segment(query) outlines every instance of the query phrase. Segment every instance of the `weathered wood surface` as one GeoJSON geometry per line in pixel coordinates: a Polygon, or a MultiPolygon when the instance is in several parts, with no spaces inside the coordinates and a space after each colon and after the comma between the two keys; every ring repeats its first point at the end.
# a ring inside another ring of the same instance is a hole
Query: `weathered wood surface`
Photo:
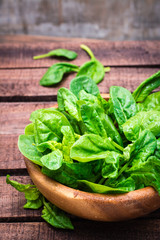
{"type": "Polygon", "coordinates": [[[30,42],[22,43],[12,42],[0,43],[0,68],[19,68],[48,67],[57,62],[61,59],[51,58],[53,59],[47,58],[39,60],[32,60],[33,56],[42,54],[54,49],[59,48],[65,48],[76,51],[78,54],[78,58],[71,62],[78,65],[82,64],[86,61],[90,59],[85,52],[80,48],[80,44],[86,44],[90,47],[97,58],[106,66],[150,66],[154,65],[159,66],[160,64],[160,52],[156,50],[160,48],[160,41],[152,41],[132,42],[134,41],[126,42],[117,42],[97,41],[93,41],[89,42],[84,40],[80,40],[74,41],[74,39],[69,42],[61,41],[63,42],[30,42]]]}
{"type": "MultiPolygon", "coordinates": [[[[69,88],[70,81],[77,75],[73,73],[68,75],[58,84],[52,87],[44,87],[39,85],[39,82],[43,75],[47,70],[47,68],[35,68],[33,69],[8,69],[6,72],[6,69],[0,69],[0,97],[14,97],[31,96],[42,97],[41,100],[44,101],[47,97],[51,99],[52,96],[56,96],[57,92],[60,87],[64,87],[69,88]]],[[[121,86],[126,88],[131,91],[134,91],[139,84],[160,69],[156,67],[155,68],[147,67],[149,68],[141,67],[111,67],[111,71],[105,74],[104,80],[100,83],[98,85],[101,93],[105,93],[109,91],[110,86],[115,85],[121,86]]]]}
{"type": "Polygon", "coordinates": [[[129,222],[111,223],[94,222],[78,219],[80,220],[74,221],[75,230],[71,231],[72,230],[65,230],[57,229],[50,227],[47,223],[41,222],[26,222],[0,223],[0,238],[10,240],[23,240],[21,239],[30,240],[32,239],[37,240],[41,239],[42,240],[50,239],[59,240],[65,239],[66,240],[98,240],[105,240],[103,239],[112,240],[136,240],[141,240],[143,239],[148,240],[152,239],[159,240],[160,234],[160,219],[151,220],[147,220],[143,219],[130,221],[129,222]]]}

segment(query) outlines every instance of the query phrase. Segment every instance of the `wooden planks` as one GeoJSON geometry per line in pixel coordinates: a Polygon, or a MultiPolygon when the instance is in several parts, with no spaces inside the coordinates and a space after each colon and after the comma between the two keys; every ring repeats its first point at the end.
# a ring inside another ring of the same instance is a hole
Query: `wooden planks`
{"type": "Polygon", "coordinates": [[[148,240],[152,239],[159,240],[160,232],[160,220],[145,220],[139,219],[141,220],[135,220],[127,222],[115,223],[106,223],[89,221],[85,220],[81,221],[81,220],[74,221],[74,227],[75,227],[74,231],[68,230],[56,229],[43,222],[28,222],[6,223],[0,223],[0,239],[17,240],[22,240],[20,239],[30,240],[32,239],[37,240],[52,239],[57,240],[61,239],[70,240],[98,240],[106,239],[109,240],[121,240],[121,239],[125,240],[129,239],[130,240],[140,240],[144,239],[148,240]]]}
{"type": "MultiPolygon", "coordinates": [[[[8,69],[6,72],[6,69],[0,69],[0,97],[20,97],[25,96],[34,97],[32,96],[40,97],[40,95],[43,102],[43,96],[46,99],[57,95],[57,92],[60,87],[64,87],[69,88],[70,81],[77,75],[73,73],[68,75],[62,80],[62,82],[52,87],[44,87],[39,85],[39,81],[47,70],[47,68],[36,68],[32,69],[8,69]]],[[[104,80],[98,85],[101,93],[105,93],[109,91],[110,86],[115,85],[121,86],[126,88],[131,91],[134,91],[139,84],[160,69],[156,67],[155,68],[147,67],[149,68],[141,67],[112,67],[110,72],[105,74],[104,80]]]]}
{"type": "Polygon", "coordinates": [[[86,40],[81,39],[75,41],[73,40],[69,42],[64,41],[56,42],[43,42],[39,41],[35,42],[29,42],[29,41],[21,43],[17,42],[5,42],[5,37],[1,37],[4,38],[2,43],[0,43],[0,68],[23,68],[48,67],[57,62],[61,60],[53,58],[53,59],[48,58],[39,60],[32,60],[33,56],[45,53],[53,49],[60,48],[65,48],[76,51],[78,54],[78,58],[71,62],[78,65],[82,64],[86,61],[90,59],[85,52],[80,48],[80,44],[86,44],[90,47],[97,58],[106,66],[143,66],[160,65],[160,52],[156,50],[160,48],[160,41],[148,41],[138,42],[134,41],[126,42],[115,42],[99,41],[97,40],[89,42],[86,40]]]}

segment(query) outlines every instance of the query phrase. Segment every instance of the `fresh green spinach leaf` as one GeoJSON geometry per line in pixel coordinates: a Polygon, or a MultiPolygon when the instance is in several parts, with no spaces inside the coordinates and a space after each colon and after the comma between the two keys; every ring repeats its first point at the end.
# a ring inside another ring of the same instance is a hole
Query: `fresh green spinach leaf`
{"type": "Polygon", "coordinates": [[[33,59],[39,59],[47,57],[52,57],[54,56],[59,57],[64,57],[70,60],[74,60],[77,56],[77,53],[73,51],[65,49],[57,49],[53,50],[45,54],[37,56],[34,56],[33,59]]]}

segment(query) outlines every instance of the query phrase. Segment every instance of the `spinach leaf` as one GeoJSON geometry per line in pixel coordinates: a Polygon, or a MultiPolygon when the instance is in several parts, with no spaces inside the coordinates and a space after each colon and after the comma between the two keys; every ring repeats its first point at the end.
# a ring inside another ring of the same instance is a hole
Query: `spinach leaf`
{"type": "Polygon", "coordinates": [[[34,125],[35,124],[32,123],[28,124],[25,128],[25,135],[34,135],[34,125]]]}
{"type": "Polygon", "coordinates": [[[47,167],[42,167],[42,173],[59,182],[70,187],[77,188],[78,188],[78,184],[77,180],[83,180],[96,181],[101,175],[102,160],[98,160],[97,161],[87,162],[86,163],[80,162],[73,162],[71,163],[67,162],[63,162],[63,164],[61,168],[55,171],[52,171],[46,168],[47,167]]]}
{"type": "Polygon", "coordinates": [[[82,134],[80,126],[79,127],[79,122],[72,116],[68,113],[64,111],[61,111],[65,116],[68,120],[73,129],[75,133],[80,135],[81,134],[82,134]]]}
{"type": "Polygon", "coordinates": [[[44,209],[42,211],[42,215],[41,217],[47,222],[51,225],[57,228],[67,229],[71,229],[73,230],[74,228],[69,218],[65,213],[65,212],[60,209],[54,205],[49,202],[46,202],[45,200],[43,201],[44,205],[44,209]]]}
{"type": "Polygon", "coordinates": [[[41,161],[43,165],[44,166],[49,169],[51,170],[55,170],[59,169],[62,165],[63,159],[63,155],[61,151],[57,149],[58,150],[52,151],[52,152],[48,154],[43,156],[41,159],[41,161]]]}
{"type": "Polygon", "coordinates": [[[108,153],[108,151],[117,151],[111,142],[108,138],[103,138],[98,135],[92,134],[87,134],[82,136],[81,136],[73,145],[71,149],[70,155],[72,159],[82,162],[87,162],[99,159],[103,159],[107,157],[108,153]]]}
{"type": "Polygon", "coordinates": [[[126,171],[126,174],[129,174],[134,180],[136,184],[137,185],[144,184],[144,188],[146,186],[150,186],[154,187],[156,191],[160,194],[160,177],[159,179],[160,173],[160,159],[154,156],[150,156],[147,160],[147,161],[140,163],[142,164],[134,165],[126,171]]]}
{"type": "Polygon", "coordinates": [[[152,91],[153,90],[159,87],[160,85],[160,71],[158,71],[158,72],[154,74],[140,84],[137,88],[133,93],[134,94],[132,94],[136,102],[143,102],[145,99],[152,91]]]}
{"type": "Polygon", "coordinates": [[[120,158],[120,154],[116,152],[112,151],[113,152],[108,151],[108,154],[103,163],[102,168],[102,176],[105,178],[114,178],[118,177],[119,164],[120,158]]]}
{"type": "Polygon", "coordinates": [[[51,66],[44,75],[40,81],[40,85],[45,86],[51,86],[60,82],[62,79],[65,73],[76,72],[78,72],[79,68],[78,66],[68,63],[62,62],[61,63],[57,63],[51,66]]]}
{"type": "Polygon", "coordinates": [[[89,134],[91,133],[96,134],[102,137],[107,137],[107,135],[102,122],[98,114],[97,113],[96,109],[95,109],[91,106],[86,105],[82,105],[81,110],[81,116],[83,121],[85,125],[85,131],[88,135],[89,134]]]}
{"type": "Polygon", "coordinates": [[[145,111],[139,112],[134,116],[132,117],[122,125],[124,134],[129,141],[135,141],[139,136],[140,132],[144,130],[145,129],[150,130],[154,135],[155,136],[159,136],[160,134],[160,111],[152,110],[146,112],[145,111]]]}
{"type": "Polygon", "coordinates": [[[85,191],[96,193],[110,194],[114,194],[125,193],[133,190],[133,187],[131,187],[130,181],[127,187],[125,186],[115,188],[99,184],[94,183],[86,180],[78,180],[80,189],[84,190],[85,191]]]}
{"type": "Polygon", "coordinates": [[[113,111],[116,119],[121,130],[122,127],[121,127],[126,121],[137,113],[137,108],[136,103],[133,97],[130,92],[126,89],[122,87],[112,86],[110,89],[110,96],[113,106],[113,111]]]}
{"type": "Polygon", "coordinates": [[[153,93],[146,97],[146,98],[142,103],[138,103],[138,105],[137,103],[138,111],[144,111],[155,110],[159,110],[160,112],[160,92],[157,92],[153,93]]]}
{"type": "Polygon", "coordinates": [[[77,121],[80,121],[81,119],[81,118],[78,111],[77,104],[77,100],[78,100],[77,98],[72,92],[65,88],[60,88],[58,91],[57,95],[58,107],[60,111],[64,111],[64,110],[68,112],[72,117],[76,118],[77,121]]]}
{"type": "Polygon", "coordinates": [[[81,47],[84,50],[88,53],[91,58],[91,60],[83,64],[80,68],[77,74],[77,76],[82,76],[84,75],[90,77],[96,83],[98,83],[102,81],[104,77],[105,73],[105,71],[110,71],[110,69],[109,67],[105,69],[103,65],[96,59],[93,53],[87,46],[82,44],[81,47]]]}
{"type": "Polygon", "coordinates": [[[63,132],[63,137],[62,144],[63,152],[64,160],[67,162],[72,162],[72,159],[70,157],[70,150],[75,141],[75,137],[72,130],[69,126],[63,126],[61,129],[62,134],[63,132]]]}
{"type": "Polygon", "coordinates": [[[10,175],[7,175],[6,178],[6,183],[11,185],[12,186],[17,190],[20,192],[24,192],[25,194],[25,198],[28,200],[36,200],[40,197],[40,193],[38,189],[37,189],[35,185],[27,184],[22,184],[17,182],[17,181],[12,180],[8,179],[10,178],[10,175]]]}
{"type": "Polygon", "coordinates": [[[160,138],[158,138],[157,141],[157,147],[155,152],[155,156],[160,159],[160,138]]]}
{"type": "Polygon", "coordinates": [[[85,92],[92,94],[96,96],[100,93],[98,88],[95,82],[89,77],[84,75],[85,76],[80,76],[73,79],[70,84],[70,91],[75,94],[76,97],[79,98],[79,93],[81,90],[85,90],[85,92]]]}
{"type": "Polygon", "coordinates": [[[45,109],[47,110],[40,111],[38,115],[38,117],[35,121],[35,140],[36,144],[38,144],[49,141],[54,141],[61,142],[63,137],[63,135],[61,132],[61,127],[64,126],[70,126],[71,128],[70,124],[65,116],[60,112],[56,110],[52,109],[45,109]]]}
{"type": "Polygon", "coordinates": [[[35,145],[35,140],[33,135],[20,135],[18,141],[18,147],[21,153],[27,158],[36,164],[40,165],[41,167],[42,165],[42,164],[40,160],[43,155],[38,151],[35,145]]]}
{"type": "Polygon", "coordinates": [[[141,132],[138,139],[131,144],[128,145],[124,150],[124,156],[127,160],[132,159],[131,166],[136,165],[136,166],[140,164],[142,162],[146,161],[147,158],[153,154],[157,146],[157,142],[155,137],[149,130],[145,130],[141,132]]]}
{"type": "Polygon", "coordinates": [[[70,60],[74,60],[77,56],[77,53],[73,51],[65,49],[57,49],[53,50],[45,54],[37,56],[34,56],[33,59],[36,59],[34,60],[42,58],[55,56],[58,57],[64,57],[70,60]]]}
{"type": "Polygon", "coordinates": [[[50,151],[58,150],[56,149],[62,150],[62,143],[61,143],[54,141],[46,141],[48,142],[43,142],[39,144],[36,144],[37,149],[39,152],[43,152],[47,153],[45,151],[48,149],[52,150],[50,151]]]}

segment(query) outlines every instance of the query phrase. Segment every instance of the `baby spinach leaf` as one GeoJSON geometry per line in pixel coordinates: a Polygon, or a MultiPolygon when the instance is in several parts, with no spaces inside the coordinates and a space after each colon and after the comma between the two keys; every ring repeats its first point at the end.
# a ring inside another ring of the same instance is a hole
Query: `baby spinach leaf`
{"type": "Polygon", "coordinates": [[[79,68],[78,66],[68,63],[62,62],[61,63],[57,63],[51,66],[44,75],[40,81],[40,85],[45,86],[51,86],[60,82],[62,79],[65,73],[76,72],[78,72],[79,68]]]}
{"type": "Polygon", "coordinates": [[[121,130],[121,125],[125,123],[126,121],[137,113],[137,108],[136,103],[133,97],[130,92],[126,89],[122,87],[112,86],[110,89],[110,96],[113,106],[113,111],[116,119],[121,130]]]}
{"type": "Polygon", "coordinates": [[[112,151],[113,152],[108,151],[108,154],[103,163],[102,168],[102,176],[105,178],[114,178],[118,177],[119,163],[120,158],[120,154],[116,152],[112,151]]]}
{"type": "Polygon", "coordinates": [[[149,130],[145,130],[141,132],[138,139],[131,144],[128,145],[124,150],[124,156],[127,160],[132,159],[131,165],[133,166],[135,164],[136,166],[142,162],[146,161],[147,158],[153,154],[157,146],[157,142],[155,137],[149,130]]]}
{"type": "Polygon", "coordinates": [[[73,230],[74,228],[69,218],[65,213],[65,212],[60,209],[54,205],[49,202],[44,201],[44,209],[42,211],[42,215],[41,217],[47,222],[53,226],[57,228],[67,229],[71,229],[73,230]]]}
{"type": "Polygon", "coordinates": [[[52,109],[45,109],[47,110],[40,111],[38,117],[35,121],[35,138],[36,144],[38,144],[49,141],[54,141],[61,142],[63,137],[63,135],[61,132],[61,127],[64,126],[70,126],[71,128],[70,124],[65,116],[60,112],[56,110],[52,109]]]}
{"type": "Polygon", "coordinates": [[[25,127],[25,135],[34,135],[34,123],[31,123],[29,124],[25,127]]]}
{"type": "Polygon", "coordinates": [[[160,159],[160,138],[158,138],[157,141],[157,147],[155,152],[155,156],[160,159]]]}
{"type": "Polygon", "coordinates": [[[85,90],[85,92],[92,94],[96,96],[100,93],[98,88],[95,82],[89,77],[84,75],[85,76],[80,76],[73,79],[70,84],[70,91],[75,94],[76,97],[79,98],[79,93],[81,90],[85,90]]]}
{"type": "Polygon", "coordinates": [[[98,135],[92,134],[87,134],[82,136],[81,136],[72,146],[70,154],[71,158],[81,162],[87,162],[99,159],[103,159],[107,157],[108,153],[107,151],[117,151],[108,138],[103,138],[98,135]]]}
{"type": "Polygon", "coordinates": [[[77,56],[77,53],[73,51],[65,49],[57,49],[53,50],[45,54],[37,56],[34,56],[33,59],[39,59],[47,57],[54,57],[52,56],[60,57],[64,57],[70,60],[74,60],[77,56]]]}
{"type": "Polygon", "coordinates": [[[62,150],[62,143],[61,143],[54,141],[46,141],[48,142],[44,142],[36,145],[38,151],[40,152],[44,152],[47,150],[45,149],[50,149],[51,151],[58,150],[56,149],[62,150]]]}
{"type": "Polygon", "coordinates": [[[38,151],[35,145],[35,140],[33,135],[20,135],[18,141],[18,147],[21,153],[27,158],[36,164],[40,165],[41,167],[42,165],[42,164],[40,160],[43,155],[38,151]]]}
{"type": "Polygon", "coordinates": [[[81,110],[81,116],[83,121],[85,125],[85,131],[88,135],[89,134],[91,133],[96,134],[102,137],[107,137],[107,135],[102,122],[100,118],[97,113],[96,109],[95,109],[91,106],[86,105],[82,105],[81,110]]]}
{"type": "Polygon", "coordinates": [[[150,186],[154,187],[156,191],[160,194],[160,177],[159,179],[160,173],[160,159],[154,156],[150,156],[147,160],[148,161],[142,162],[142,163],[138,165],[134,165],[125,172],[130,175],[133,178],[137,185],[142,184],[144,184],[144,186],[150,186]]]}
{"type": "Polygon", "coordinates": [[[39,199],[33,200],[27,200],[27,202],[24,206],[25,209],[37,209],[41,208],[43,204],[42,199],[42,197],[37,198],[39,199]]]}
{"type": "Polygon", "coordinates": [[[150,131],[155,135],[153,136],[159,136],[160,132],[160,111],[152,110],[146,112],[145,111],[139,112],[134,116],[132,117],[122,125],[124,134],[129,141],[133,141],[137,139],[141,131],[142,131],[145,129],[146,129],[150,131]]]}
{"type": "Polygon", "coordinates": [[[160,112],[160,92],[157,92],[153,93],[146,97],[146,98],[142,103],[138,103],[138,105],[137,103],[138,111],[144,111],[155,110],[159,110],[160,112]]]}
{"type": "Polygon", "coordinates": [[[35,185],[27,184],[23,184],[16,182],[18,181],[10,180],[9,177],[10,179],[10,175],[7,175],[6,178],[6,183],[11,185],[12,186],[17,190],[20,192],[24,192],[25,194],[25,198],[28,200],[35,200],[39,198],[40,194],[39,190],[37,189],[35,185]]]}
{"type": "Polygon", "coordinates": [[[125,193],[131,190],[128,190],[128,187],[123,187],[115,188],[99,184],[94,183],[86,180],[78,180],[80,189],[83,189],[85,191],[96,193],[110,194],[114,194],[125,193]]]}
{"type": "Polygon", "coordinates": [[[133,93],[134,94],[132,94],[136,102],[143,102],[145,99],[152,91],[153,90],[159,87],[160,85],[160,71],[158,71],[158,72],[154,74],[140,84],[137,88],[133,93]]]}
{"type": "Polygon", "coordinates": [[[61,111],[65,116],[68,120],[73,129],[76,134],[82,134],[81,129],[79,125],[79,122],[72,116],[68,113],[64,111],[61,111]]]}
{"type": "Polygon", "coordinates": [[[63,152],[64,160],[67,162],[72,162],[72,159],[70,157],[70,150],[75,141],[75,137],[72,130],[69,126],[63,126],[61,129],[62,134],[63,132],[63,137],[62,144],[63,152]]]}
{"type": "Polygon", "coordinates": [[[77,74],[77,76],[84,76],[84,75],[89,77],[98,84],[100,82],[103,80],[105,73],[105,71],[110,71],[110,68],[108,68],[105,70],[104,66],[96,59],[93,53],[87,46],[82,44],[81,47],[83,49],[88,53],[91,58],[91,60],[83,64],[80,68],[77,74]]]}
{"type": "Polygon", "coordinates": [[[61,151],[57,149],[58,150],[55,150],[48,154],[43,156],[41,159],[41,161],[43,165],[44,166],[49,169],[51,170],[55,170],[59,169],[62,165],[63,157],[63,155],[61,151]]]}
{"type": "Polygon", "coordinates": [[[72,117],[76,118],[77,121],[80,121],[81,118],[78,111],[77,104],[78,103],[76,103],[78,99],[77,98],[71,91],[65,88],[60,88],[58,91],[57,95],[58,107],[60,111],[64,111],[64,110],[68,112],[72,117]]]}

